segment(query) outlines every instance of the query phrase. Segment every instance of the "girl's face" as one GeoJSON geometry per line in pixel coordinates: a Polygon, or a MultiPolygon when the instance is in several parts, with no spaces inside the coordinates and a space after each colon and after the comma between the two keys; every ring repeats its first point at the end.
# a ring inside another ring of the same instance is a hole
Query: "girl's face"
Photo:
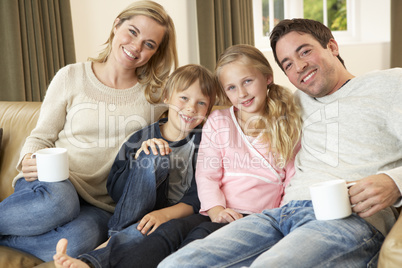
{"type": "Polygon", "coordinates": [[[166,98],[164,102],[169,105],[167,129],[168,133],[164,133],[171,140],[179,140],[184,138],[196,127],[204,120],[208,110],[210,100],[208,96],[203,95],[199,82],[198,80],[185,90],[180,92],[174,90],[170,97],[166,98]]]}
{"type": "Polygon", "coordinates": [[[245,120],[255,115],[259,116],[262,115],[267,104],[267,85],[272,82],[272,77],[264,76],[259,70],[240,60],[237,60],[233,62],[225,65],[221,69],[219,77],[219,81],[224,91],[231,102],[239,111],[245,120]]]}
{"type": "MultiPolygon", "coordinates": [[[[109,58],[118,63],[126,69],[135,69],[146,64],[149,60],[156,52],[162,40],[165,33],[165,28],[157,23],[156,21],[146,16],[141,15],[137,15],[128,20],[125,21],[120,25],[114,28],[114,32],[115,36],[113,37],[111,56],[109,58]]],[[[115,24],[117,25],[120,19],[116,19],[115,24]]]]}

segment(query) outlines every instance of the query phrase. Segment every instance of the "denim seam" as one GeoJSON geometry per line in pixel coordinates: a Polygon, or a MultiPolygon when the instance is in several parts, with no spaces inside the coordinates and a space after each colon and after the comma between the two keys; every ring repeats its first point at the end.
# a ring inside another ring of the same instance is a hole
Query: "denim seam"
{"type": "Polygon", "coordinates": [[[95,268],[102,268],[102,266],[98,260],[94,257],[91,255],[87,254],[83,254],[78,257],[81,259],[85,259],[89,261],[93,264],[95,268]]]}
{"type": "Polygon", "coordinates": [[[255,254],[249,254],[243,258],[235,261],[235,262],[228,263],[227,265],[223,266],[221,266],[222,268],[231,267],[236,264],[243,262],[245,260],[250,259],[255,256],[259,256],[263,253],[270,249],[272,247],[267,247],[263,249],[254,253],[255,254]]]}
{"type": "MultiPolygon", "coordinates": [[[[257,251],[253,254],[246,254],[248,255],[244,257],[231,263],[226,266],[222,266],[225,267],[230,267],[235,264],[243,262],[245,260],[250,259],[255,256],[259,256],[263,253],[272,248],[272,245],[265,247],[262,249],[258,251],[257,251]]],[[[281,234],[282,232],[278,223],[275,218],[270,215],[263,215],[266,217],[271,219],[272,227],[279,231],[281,234]]]]}

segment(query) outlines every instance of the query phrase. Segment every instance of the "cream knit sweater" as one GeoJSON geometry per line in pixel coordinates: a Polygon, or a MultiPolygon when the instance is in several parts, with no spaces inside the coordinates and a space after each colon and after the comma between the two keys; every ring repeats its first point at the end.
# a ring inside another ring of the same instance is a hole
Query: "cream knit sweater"
{"type": "MultiPolygon", "coordinates": [[[[40,115],[36,126],[22,148],[20,159],[17,169],[21,171],[21,161],[25,154],[34,152],[40,149],[48,147],[60,147],[68,149],[70,172],[70,179],[80,196],[91,204],[111,212],[114,210],[114,203],[107,193],[106,182],[110,169],[121,145],[132,133],[156,121],[166,109],[163,105],[151,105],[144,96],[144,86],[138,83],[131,88],[120,90],[107,87],[98,80],[92,70],[92,62],[86,62],[69,65],[59,70],[50,84],[41,108],[40,115]]],[[[22,177],[22,172],[13,180],[13,186],[16,180],[22,177]]]]}

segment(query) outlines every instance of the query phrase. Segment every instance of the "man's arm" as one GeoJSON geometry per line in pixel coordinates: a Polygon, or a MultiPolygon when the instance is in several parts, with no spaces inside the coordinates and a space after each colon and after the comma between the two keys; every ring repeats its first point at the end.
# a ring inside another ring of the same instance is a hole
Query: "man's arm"
{"type": "Polygon", "coordinates": [[[387,175],[382,173],[383,174],[372,175],[357,181],[355,185],[350,188],[349,192],[351,203],[354,204],[353,211],[363,218],[371,216],[381,210],[387,207],[394,205],[401,197],[401,193],[399,189],[392,178],[387,175]]]}

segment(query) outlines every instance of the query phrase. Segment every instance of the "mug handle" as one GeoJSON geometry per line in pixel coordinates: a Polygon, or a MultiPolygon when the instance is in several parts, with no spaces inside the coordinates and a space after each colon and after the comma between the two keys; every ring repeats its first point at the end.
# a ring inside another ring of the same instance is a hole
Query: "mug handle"
{"type": "MultiPolygon", "coordinates": [[[[346,183],[346,186],[348,189],[357,183],[355,182],[349,182],[351,183],[346,183]]],[[[356,204],[352,204],[351,207],[354,208],[352,207],[356,206],[356,204]]]]}

